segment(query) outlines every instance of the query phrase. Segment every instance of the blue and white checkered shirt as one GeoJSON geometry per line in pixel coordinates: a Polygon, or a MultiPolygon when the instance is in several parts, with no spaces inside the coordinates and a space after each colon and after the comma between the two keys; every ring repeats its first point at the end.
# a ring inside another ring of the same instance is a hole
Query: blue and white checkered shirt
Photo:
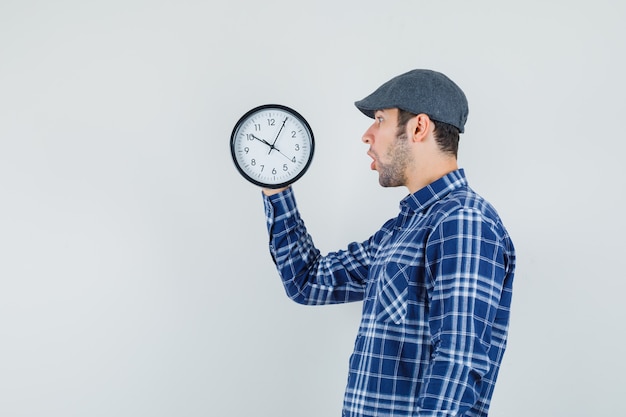
{"type": "Polygon", "coordinates": [[[264,199],[270,240],[270,250],[289,297],[301,304],[319,305],[363,300],[362,318],[351,357],[343,412],[343,416],[417,416],[421,417],[486,416],[506,344],[515,262],[514,246],[495,209],[469,187],[463,170],[456,170],[402,200],[398,217],[390,220],[365,242],[352,242],[346,249],[322,256],[316,248],[302,221],[291,189],[264,199]]]}

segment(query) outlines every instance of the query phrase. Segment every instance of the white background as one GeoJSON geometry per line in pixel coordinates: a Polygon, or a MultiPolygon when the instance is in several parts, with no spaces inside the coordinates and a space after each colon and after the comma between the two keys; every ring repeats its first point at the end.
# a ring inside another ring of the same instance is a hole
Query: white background
{"type": "Polygon", "coordinates": [[[271,102],[292,106],[310,120],[318,146],[311,170],[294,188],[301,212],[323,253],[366,238],[394,215],[406,189],[381,189],[360,138],[370,123],[352,104],[393,76],[417,67],[445,72],[463,88],[470,102],[470,117],[461,141],[459,161],[474,188],[497,206],[518,248],[518,262],[510,339],[490,416],[621,416],[625,394],[624,218],[625,172],[623,163],[626,84],[626,7],[622,1],[309,1],[77,1],[0,0],[0,415],[4,417],[190,416],[332,416],[340,413],[348,360],[359,320],[360,304],[313,308],[296,305],[286,298],[269,255],[260,190],[240,178],[229,157],[229,136],[236,121],[249,108],[271,102]]]}

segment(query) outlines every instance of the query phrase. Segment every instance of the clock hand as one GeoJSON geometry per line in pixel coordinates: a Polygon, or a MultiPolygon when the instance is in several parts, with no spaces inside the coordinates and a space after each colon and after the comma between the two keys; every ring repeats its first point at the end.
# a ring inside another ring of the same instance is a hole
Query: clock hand
{"type": "Polygon", "coordinates": [[[288,119],[288,117],[286,117],[281,126],[278,133],[271,146],[268,154],[271,153],[272,149],[276,149],[274,146],[276,143],[288,119]]]}
{"type": "Polygon", "coordinates": [[[274,147],[273,148],[290,161],[293,162],[293,159],[291,158],[287,155],[278,149],[279,148],[274,147]]]}
{"type": "Polygon", "coordinates": [[[292,158],[291,158],[287,155],[281,151],[273,145],[268,142],[264,139],[259,138],[256,136],[252,134],[251,133],[251,137],[265,144],[270,147],[270,153],[272,149],[273,149],[277,151],[285,157],[291,161],[292,161],[292,158]]]}
{"type": "Polygon", "coordinates": [[[259,138],[252,134],[250,134],[251,137],[265,144],[271,148],[274,146],[268,142],[264,139],[259,138]]]}

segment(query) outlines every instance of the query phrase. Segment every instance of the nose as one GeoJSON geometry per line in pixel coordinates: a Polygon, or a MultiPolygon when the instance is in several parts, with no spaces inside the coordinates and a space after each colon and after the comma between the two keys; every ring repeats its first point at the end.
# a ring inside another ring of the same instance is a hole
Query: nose
{"type": "Polygon", "coordinates": [[[372,124],[365,132],[362,137],[362,142],[366,144],[371,144],[373,141],[374,136],[373,133],[373,128],[375,125],[376,124],[372,124]]]}

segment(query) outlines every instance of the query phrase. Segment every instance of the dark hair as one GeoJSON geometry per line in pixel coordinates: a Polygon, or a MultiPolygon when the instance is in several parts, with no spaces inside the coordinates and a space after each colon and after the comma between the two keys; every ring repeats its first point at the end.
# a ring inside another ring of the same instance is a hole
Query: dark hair
{"type": "MultiPolygon", "coordinates": [[[[460,137],[460,132],[458,128],[452,125],[434,120],[430,119],[434,124],[434,137],[441,151],[453,155],[456,159],[457,155],[460,137]]],[[[416,116],[416,114],[400,109],[398,109],[398,119],[397,123],[398,129],[398,135],[404,133],[407,124],[410,119],[416,116]]]]}

